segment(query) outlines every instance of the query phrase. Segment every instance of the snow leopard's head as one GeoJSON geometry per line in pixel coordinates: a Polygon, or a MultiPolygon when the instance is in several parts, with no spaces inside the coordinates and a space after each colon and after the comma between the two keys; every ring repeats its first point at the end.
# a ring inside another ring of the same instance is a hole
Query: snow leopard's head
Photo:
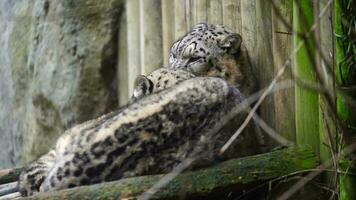
{"type": "Polygon", "coordinates": [[[219,58],[229,55],[233,55],[239,52],[242,40],[240,35],[221,25],[214,25],[202,23],[194,26],[190,32],[174,43],[170,50],[170,56],[169,58],[170,68],[177,69],[184,69],[193,73],[196,75],[205,75],[213,68],[217,68],[213,70],[221,71],[219,68],[218,62],[219,58]]]}

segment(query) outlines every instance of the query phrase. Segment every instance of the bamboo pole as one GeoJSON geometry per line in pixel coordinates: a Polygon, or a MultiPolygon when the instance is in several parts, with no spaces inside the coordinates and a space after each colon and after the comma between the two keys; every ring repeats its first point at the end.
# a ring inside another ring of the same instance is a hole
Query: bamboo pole
{"type": "MultiPolygon", "coordinates": [[[[338,116],[341,121],[340,131],[346,145],[346,152],[348,147],[355,148],[356,142],[356,108],[350,104],[346,97],[356,99],[356,80],[355,82],[356,73],[355,66],[350,65],[349,63],[355,64],[355,55],[356,43],[351,40],[352,36],[347,34],[352,34],[349,30],[355,28],[351,26],[355,25],[355,9],[352,10],[352,5],[356,5],[354,0],[336,0],[335,2],[334,17],[334,23],[336,39],[336,79],[338,87],[343,91],[337,94],[337,108],[338,116]],[[351,62],[345,62],[352,58],[351,62]]],[[[356,199],[356,177],[352,175],[346,174],[340,176],[340,200],[356,199]]],[[[354,148],[347,157],[340,161],[340,167],[342,170],[346,170],[351,173],[356,173],[356,152],[354,148]]]]}
{"type": "MultiPolygon", "coordinates": [[[[351,15],[352,13],[346,14],[347,10],[344,10],[347,5],[352,5],[351,2],[355,3],[354,0],[337,0],[335,4],[335,24],[336,46],[336,75],[337,83],[342,91],[338,94],[337,99],[337,104],[338,114],[342,121],[345,129],[341,131],[343,131],[344,138],[347,145],[352,145],[350,144],[356,143],[356,136],[355,132],[356,128],[356,114],[355,107],[351,105],[347,98],[355,99],[356,95],[356,73],[355,66],[349,66],[347,59],[353,60],[353,64],[356,64],[355,51],[356,45],[354,41],[352,45],[352,35],[347,34],[353,34],[351,30],[355,27],[346,27],[348,26],[352,26],[352,24],[347,25],[341,21],[343,20],[347,21],[352,19],[346,19],[345,15],[351,15]],[[349,41],[344,43],[343,40],[349,41]],[[349,36],[349,39],[345,38],[349,36]]],[[[356,153],[351,155],[356,159],[356,153]]],[[[356,17],[353,17],[354,22],[356,17]]],[[[346,23],[352,23],[351,21],[346,23]]]]}
{"type": "MultiPolygon", "coordinates": [[[[317,92],[308,90],[298,85],[295,88],[295,107],[296,129],[296,138],[297,144],[310,145],[319,156],[319,105],[317,92]]],[[[315,83],[316,82],[315,78],[314,63],[315,47],[312,45],[311,38],[303,39],[294,33],[293,42],[294,49],[298,46],[300,42],[304,42],[304,45],[300,48],[295,57],[293,69],[297,77],[304,81],[311,83],[315,83]]],[[[314,21],[313,12],[313,3],[309,0],[295,0],[293,6],[293,30],[305,35],[311,28],[314,21]]]]}
{"type": "MultiPolygon", "coordinates": [[[[333,49],[333,34],[332,21],[329,19],[332,19],[332,9],[330,5],[326,12],[319,22],[320,24],[318,28],[318,42],[317,40],[318,48],[318,57],[317,55],[318,63],[318,72],[325,86],[329,91],[335,95],[335,85],[334,76],[331,69],[333,65],[334,59],[332,55],[333,49]]],[[[336,136],[336,125],[334,120],[332,117],[332,110],[328,107],[327,102],[324,95],[320,94],[319,97],[319,121],[320,143],[320,159],[322,163],[328,162],[329,160],[333,158],[332,154],[337,153],[336,136]]],[[[337,176],[333,173],[329,172],[323,174],[323,182],[331,188],[335,188],[337,184],[337,176]]],[[[328,0],[322,0],[315,6],[319,7],[314,15],[315,17],[327,6],[328,0]]],[[[331,166],[330,169],[335,169],[335,166],[331,166]]],[[[335,100],[333,103],[335,104],[335,100]]]]}
{"type": "MultiPolygon", "coordinates": [[[[295,172],[312,169],[317,166],[317,158],[310,148],[302,147],[300,148],[291,148],[243,158],[230,160],[206,169],[188,172],[179,175],[154,195],[151,199],[176,199],[192,197],[201,197],[204,199],[216,199],[216,194],[220,194],[217,198],[223,199],[229,195],[230,191],[241,191],[251,186],[249,184],[268,180],[295,172]]],[[[146,176],[130,178],[117,181],[88,186],[81,187],[55,192],[40,194],[23,199],[33,200],[46,199],[133,199],[147,190],[154,184],[164,176],[162,175],[152,175],[146,176]]]]}

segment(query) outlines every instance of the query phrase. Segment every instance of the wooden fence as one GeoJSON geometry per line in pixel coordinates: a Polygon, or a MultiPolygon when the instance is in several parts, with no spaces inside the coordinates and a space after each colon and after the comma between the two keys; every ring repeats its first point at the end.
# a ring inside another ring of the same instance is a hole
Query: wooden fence
{"type": "MultiPolygon", "coordinates": [[[[293,46],[293,33],[284,24],[293,25],[293,1],[273,0],[127,0],[125,4],[125,11],[122,17],[120,26],[119,57],[119,96],[120,104],[124,104],[132,93],[135,77],[140,74],[146,74],[155,69],[167,65],[169,49],[174,41],[185,34],[193,25],[203,22],[225,25],[242,35],[243,41],[249,52],[254,70],[258,79],[260,88],[266,87],[274,77],[276,73],[285,63],[292,52],[293,46]]],[[[288,139],[296,142],[296,105],[295,88],[290,88],[271,95],[264,101],[259,111],[263,119],[278,132],[288,139]]],[[[321,45],[320,49],[328,56],[332,51],[331,32],[331,12],[330,8],[321,19],[321,28],[320,35],[321,45]]],[[[280,79],[285,80],[291,79],[291,69],[296,68],[297,64],[293,64],[292,68],[290,66],[280,79]]],[[[320,10],[313,13],[319,13],[325,6],[327,0],[316,1],[320,10]]]]}

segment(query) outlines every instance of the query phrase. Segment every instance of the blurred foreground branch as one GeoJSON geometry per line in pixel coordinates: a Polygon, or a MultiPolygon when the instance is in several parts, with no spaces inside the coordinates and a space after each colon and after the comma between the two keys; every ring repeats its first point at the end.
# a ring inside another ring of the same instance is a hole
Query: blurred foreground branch
{"type": "MultiPolygon", "coordinates": [[[[234,191],[241,191],[250,187],[254,187],[258,183],[299,171],[313,169],[318,165],[317,158],[310,148],[302,147],[297,148],[290,148],[259,155],[230,160],[216,165],[212,167],[195,171],[186,172],[177,176],[175,179],[170,182],[157,193],[152,196],[152,199],[175,199],[185,197],[206,197],[213,198],[217,195],[227,195],[234,191]]],[[[134,198],[147,190],[165,175],[152,175],[123,179],[118,181],[99,184],[95,185],[80,187],[55,192],[39,194],[25,199],[120,199],[129,199],[134,198]]]]}

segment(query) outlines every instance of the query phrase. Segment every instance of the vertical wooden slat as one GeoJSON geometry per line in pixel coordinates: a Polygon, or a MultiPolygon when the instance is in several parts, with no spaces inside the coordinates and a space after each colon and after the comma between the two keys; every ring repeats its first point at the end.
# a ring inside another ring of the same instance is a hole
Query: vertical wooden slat
{"type": "MultiPolygon", "coordinates": [[[[319,108],[318,95],[315,91],[310,91],[298,85],[295,88],[295,103],[296,125],[296,140],[298,144],[308,145],[312,147],[315,152],[319,155],[319,108]]],[[[310,82],[315,82],[315,76],[313,62],[314,56],[308,54],[308,47],[311,52],[315,52],[315,46],[312,45],[310,37],[305,42],[302,48],[297,53],[294,60],[293,67],[298,77],[302,80],[310,82]]],[[[293,28],[300,33],[307,33],[311,28],[314,21],[313,6],[312,1],[308,0],[295,0],[293,4],[293,28]]],[[[293,36],[293,45],[295,49],[303,39],[296,35],[293,36]]]]}
{"type": "Polygon", "coordinates": [[[174,20],[174,24],[175,40],[181,37],[186,33],[187,29],[187,25],[186,18],[185,14],[186,14],[185,6],[186,0],[174,0],[174,11],[175,15],[174,20]]]}
{"type": "Polygon", "coordinates": [[[185,11],[186,15],[185,13],[186,21],[186,30],[190,30],[193,25],[193,19],[194,17],[192,15],[192,11],[193,1],[191,0],[185,0],[185,11]]]}
{"type": "Polygon", "coordinates": [[[207,21],[207,4],[208,4],[207,0],[194,0],[195,4],[194,8],[195,8],[194,12],[195,24],[202,23],[206,23],[207,21]]]}
{"type": "Polygon", "coordinates": [[[174,16],[175,18],[174,11],[171,9],[174,8],[174,1],[170,0],[163,0],[161,1],[162,15],[162,28],[163,48],[163,52],[164,66],[168,65],[169,54],[169,50],[173,43],[175,38],[174,27],[174,16]]]}
{"type": "Polygon", "coordinates": [[[221,24],[223,23],[222,6],[221,0],[210,0],[208,6],[209,4],[208,10],[209,8],[208,21],[209,23],[216,24],[221,24]]]}
{"type": "Polygon", "coordinates": [[[124,13],[120,16],[122,16],[119,27],[119,37],[118,62],[118,71],[117,69],[118,75],[118,95],[119,105],[121,106],[127,103],[127,102],[130,97],[129,98],[128,83],[128,70],[127,39],[127,34],[126,11],[124,11],[124,13]]]}
{"type": "MultiPolygon", "coordinates": [[[[274,77],[273,57],[272,48],[272,28],[271,17],[272,11],[271,5],[268,1],[262,0],[256,0],[256,21],[257,39],[256,49],[251,51],[257,51],[255,55],[257,59],[255,60],[257,61],[256,66],[258,70],[258,79],[260,88],[263,88],[269,85],[274,77]]],[[[273,128],[275,128],[275,118],[273,96],[268,96],[260,106],[260,113],[262,118],[273,128]]],[[[272,141],[268,140],[267,142],[272,141]]],[[[273,145],[273,143],[270,144],[273,145]]]]}
{"type": "MultiPolygon", "coordinates": [[[[272,22],[273,30],[272,34],[273,38],[273,51],[274,71],[276,72],[280,70],[290,55],[291,49],[292,35],[291,31],[283,24],[282,19],[278,16],[277,12],[283,17],[286,22],[290,25],[292,24],[292,1],[274,0],[273,2],[276,8],[277,9],[272,11],[272,22]]],[[[295,135],[294,96],[294,88],[277,91],[274,95],[275,115],[276,125],[275,127],[277,132],[290,141],[295,142],[295,135]]],[[[281,78],[281,80],[292,80],[292,73],[289,65],[287,69],[284,73],[281,78]]]]}
{"type": "Polygon", "coordinates": [[[257,55],[256,54],[256,23],[256,6],[255,1],[247,0],[242,0],[240,1],[241,9],[241,23],[242,27],[241,32],[243,43],[247,49],[248,50],[254,72],[255,72],[259,71],[256,65],[257,61],[256,60],[257,55]]]}
{"type": "Polygon", "coordinates": [[[231,0],[224,0],[222,1],[223,17],[223,24],[230,28],[236,32],[240,34],[241,34],[242,25],[241,18],[241,1],[231,0]]]}
{"type": "Polygon", "coordinates": [[[191,29],[196,23],[196,11],[197,1],[195,0],[190,0],[190,25],[189,29],[191,29]]]}
{"type": "Polygon", "coordinates": [[[131,96],[134,88],[134,83],[137,76],[141,74],[140,65],[141,65],[140,58],[140,33],[139,8],[139,0],[128,0],[130,1],[126,1],[127,23],[127,53],[128,81],[128,92],[129,96],[131,96]]]}
{"type": "Polygon", "coordinates": [[[160,0],[140,0],[140,43],[141,65],[141,74],[147,74],[163,65],[162,40],[162,34],[161,7],[160,0]]]}

